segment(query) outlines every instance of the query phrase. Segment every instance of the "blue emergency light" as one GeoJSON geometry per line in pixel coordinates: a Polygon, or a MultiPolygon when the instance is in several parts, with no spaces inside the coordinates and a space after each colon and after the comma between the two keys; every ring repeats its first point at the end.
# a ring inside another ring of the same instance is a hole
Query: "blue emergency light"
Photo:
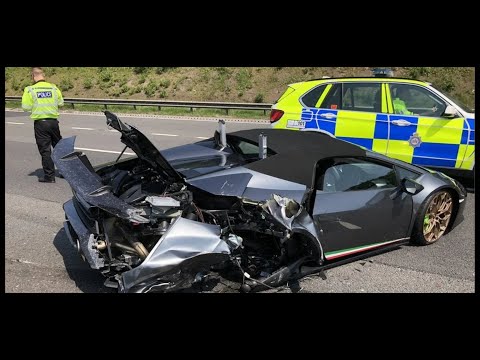
{"type": "Polygon", "coordinates": [[[394,75],[393,71],[391,69],[387,68],[375,68],[371,70],[373,71],[372,72],[374,76],[375,77],[393,77],[394,75]]]}

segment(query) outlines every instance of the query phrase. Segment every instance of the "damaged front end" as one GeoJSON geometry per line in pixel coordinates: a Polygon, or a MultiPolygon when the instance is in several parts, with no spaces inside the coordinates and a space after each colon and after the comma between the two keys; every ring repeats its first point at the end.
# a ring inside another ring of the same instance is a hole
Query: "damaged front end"
{"type": "MultiPolygon", "coordinates": [[[[119,292],[167,292],[188,288],[213,273],[242,284],[244,289],[259,290],[282,285],[290,280],[301,276],[301,267],[306,264],[321,265],[323,255],[318,236],[319,232],[303,204],[291,199],[275,195],[264,201],[252,201],[243,197],[214,195],[188,184],[171,167],[165,168],[160,154],[155,154],[158,160],[153,160],[144,153],[133,159],[113,164],[95,171],[84,154],[73,151],[75,138],[62,139],[53,151],[54,162],[71,186],[74,194],[73,199],[64,204],[66,218],[65,229],[70,240],[91,267],[100,271],[107,279],[105,285],[118,288],[119,292]]],[[[136,130],[119,123],[122,140],[132,141],[139,136],[136,130]]]]}

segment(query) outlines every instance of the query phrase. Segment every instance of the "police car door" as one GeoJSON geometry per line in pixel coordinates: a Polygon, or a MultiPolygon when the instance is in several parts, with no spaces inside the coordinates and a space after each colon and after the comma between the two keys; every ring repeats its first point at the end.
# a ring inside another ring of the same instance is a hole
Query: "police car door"
{"type": "Polygon", "coordinates": [[[389,84],[387,90],[387,98],[391,112],[389,119],[390,128],[387,155],[410,163],[424,166],[448,168],[459,167],[463,159],[465,150],[460,150],[465,119],[460,117],[454,118],[442,117],[447,105],[445,101],[425,87],[414,84],[389,84]],[[402,92],[406,98],[402,99],[407,109],[404,113],[395,113],[395,105],[394,101],[397,97],[399,86],[405,88],[402,92]]]}
{"type": "Polygon", "coordinates": [[[384,92],[384,85],[380,82],[341,82],[332,84],[329,90],[321,104],[316,117],[316,123],[313,122],[307,123],[306,128],[315,127],[333,134],[338,138],[364,147],[371,150],[384,154],[386,153],[388,139],[387,135],[388,131],[388,123],[386,99],[384,92]]]}

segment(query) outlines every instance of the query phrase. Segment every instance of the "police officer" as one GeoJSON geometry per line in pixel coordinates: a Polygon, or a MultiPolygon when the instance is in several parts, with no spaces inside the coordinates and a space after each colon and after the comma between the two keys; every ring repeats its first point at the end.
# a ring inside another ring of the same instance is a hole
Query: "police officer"
{"type": "Polygon", "coordinates": [[[408,110],[404,99],[408,98],[408,90],[401,86],[396,87],[396,96],[393,101],[393,105],[395,114],[410,115],[414,115],[414,113],[408,110]]]}
{"type": "Polygon", "coordinates": [[[56,145],[62,138],[59,127],[58,118],[59,114],[58,110],[58,106],[63,106],[64,103],[61,91],[53,84],[46,82],[43,69],[39,67],[32,67],[32,79],[34,84],[25,88],[22,99],[22,110],[31,112],[30,118],[34,121],[34,128],[36,143],[42,159],[42,165],[44,172],[44,178],[39,178],[39,182],[51,183],[55,183],[55,169],[53,161],[51,157],[51,147],[56,145]]]}

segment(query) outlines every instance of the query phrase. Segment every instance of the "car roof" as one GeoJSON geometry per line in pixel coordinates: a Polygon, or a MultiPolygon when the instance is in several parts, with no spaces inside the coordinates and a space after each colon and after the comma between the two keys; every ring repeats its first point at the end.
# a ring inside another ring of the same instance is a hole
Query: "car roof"
{"type": "Polygon", "coordinates": [[[312,82],[312,83],[317,82],[318,84],[323,83],[342,81],[349,82],[399,82],[416,84],[421,85],[432,85],[428,82],[409,78],[379,77],[334,77],[332,78],[313,79],[309,80],[290,84],[290,85],[303,84],[307,83],[312,82]]]}
{"type": "Polygon", "coordinates": [[[276,154],[255,162],[244,165],[247,168],[268,175],[309,186],[311,185],[314,167],[317,161],[328,157],[345,156],[366,157],[366,150],[358,146],[332,137],[324,133],[312,131],[299,131],[265,128],[267,129],[256,129],[244,130],[230,133],[226,136],[240,138],[258,144],[259,135],[262,133],[267,136],[267,145],[269,149],[273,150],[276,154]]]}

